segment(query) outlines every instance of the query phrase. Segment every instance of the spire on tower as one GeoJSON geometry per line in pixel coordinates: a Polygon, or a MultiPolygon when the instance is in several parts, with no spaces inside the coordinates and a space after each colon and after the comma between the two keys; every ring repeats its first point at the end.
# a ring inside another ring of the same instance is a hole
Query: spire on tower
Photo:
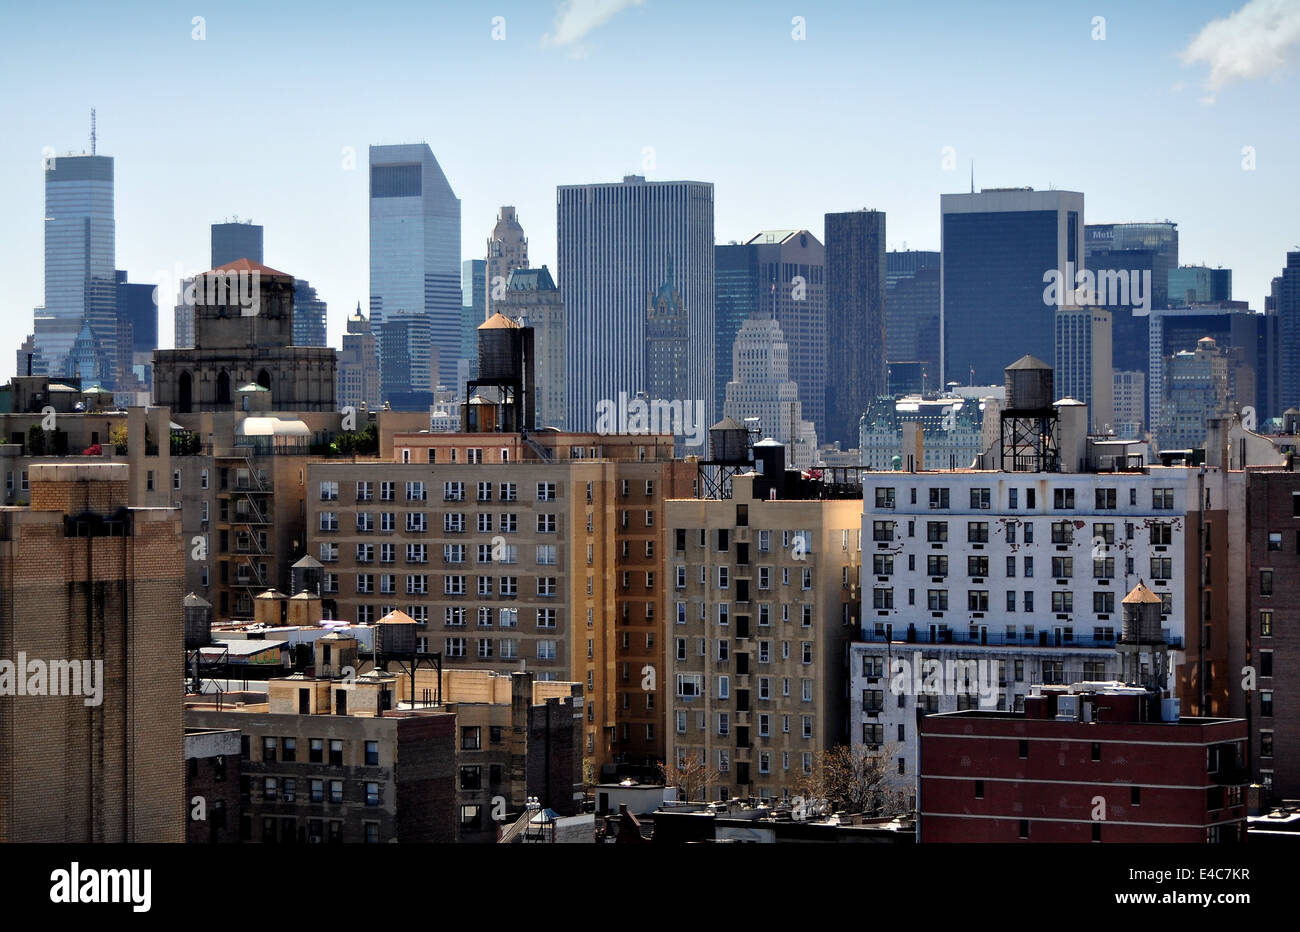
{"type": "Polygon", "coordinates": [[[91,156],[96,155],[96,145],[97,141],[96,126],[96,111],[92,107],[90,113],[91,120],[90,143],[91,156]]]}

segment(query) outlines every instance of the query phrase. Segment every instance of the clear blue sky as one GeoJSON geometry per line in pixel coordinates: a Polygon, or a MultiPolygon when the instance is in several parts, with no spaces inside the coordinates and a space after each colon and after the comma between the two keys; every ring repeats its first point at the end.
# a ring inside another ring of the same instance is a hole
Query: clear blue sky
{"type": "MultiPolygon", "coordinates": [[[[366,146],[427,140],[462,201],[464,258],[481,256],[499,204],[517,205],[534,264],[555,264],[555,185],[617,180],[626,173],[715,183],[717,240],[724,243],[764,228],[806,227],[821,235],[824,212],[870,207],[887,211],[889,248],[938,248],[939,193],[967,190],[972,158],[978,187],[1031,185],[1084,191],[1088,222],[1172,219],[1180,225],[1182,261],[1232,267],[1236,296],[1260,310],[1269,283],[1299,240],[1300,1],[1294,0],[1158,0],[1144,3],[786,2],[707,3],[685,0],[462,3],[8,4],[0,31],[0,281],[0,379],[12,375],[15,350],[43,299],[42,153],[86,150],[89,109],[98,108],[99,152],[116,158],[117,263],[136,281],[207,268],[209,224],[235,214],[266,226],[266,263],[311,281],[330,306],[330,341],[337,346],[345,314],[368,294],[366,146]],[[1256,170],[1242,170],[1242,147],[1255,147],[1256,170]],[[492,39],[494,15],[505,17],[505,40],[492,39]],[[956,150],[956,170],[941,167],[944,146],[956,150]],[[794,16],[804,17],[806,40],[792,39],[794,16]],[[196,15],[203,15],[206,39],[192,39],[196,15]],[[1098,15],[1106,16],[1104,41],[1092,39],[1098,15]],[[356,169],[342,167],[346,146],[356,149],[356,169]]],[[[170,295],[159,323],[162,346],[171,346],[170,295]]]]}

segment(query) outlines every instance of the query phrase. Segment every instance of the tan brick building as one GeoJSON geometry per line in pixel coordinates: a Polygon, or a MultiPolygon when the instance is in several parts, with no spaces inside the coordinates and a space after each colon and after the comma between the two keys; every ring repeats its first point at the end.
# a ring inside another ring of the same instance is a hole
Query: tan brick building
{"type": "Polygon", "coordinates": [[[716,773],[707,790],[710,798],[795,796],[800,779],[813,768],[817,752],[847,741],[846,652],[859,620],[858,584],[862,503],[859,485],[835,487],[816,481],[790,479],[775,491],[763,477],[750,473],[730,480],[731,497],[667,501],[669,598],[667,699],[669,759],[696,759],[716,773]]]}
{"type": "Polygon", "coordinates": [[[663,755],[663,712],[659,689],[664,660],[663,501],[671,494],[690,494],[695,467],[673,462],[671,437],[591,435],[543,431],[525,438],[516,433],[395,434],[390,464],[315,464],[308,467],[307,522],[310,554],[323,563],[327,593],[336,617],[367,623],[399,608],[418,621],[426,650],[443,652],[445,666],[510,671],[523,662],[543,679],[582,681],[587,689],[585,753],[596,767],[617,762],[649,766],[663,755]]]}
{"type": "Polygon", "coordinates": [[[129,508],[128,465],[89,463],[30,466],[31,506],[0,508],[0,663],[48,663],[50,676],[43,695],[14,695],[13,669],[0,674],[0,842],[183,842],[186,836],[182,722],[177,676],[182,650],[183,559],[179,512],[170,508],[129,508]],[[67,661],[83,661],[80,681],[66,665],[67,661]],[[94,675],[95,662],[102,663],[102,677],[94,675]]]}

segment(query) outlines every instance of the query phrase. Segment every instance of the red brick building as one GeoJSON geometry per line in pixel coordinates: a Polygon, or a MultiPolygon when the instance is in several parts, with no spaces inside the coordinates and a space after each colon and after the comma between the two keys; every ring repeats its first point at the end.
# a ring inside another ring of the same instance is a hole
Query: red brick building
{"type": "Polygon", "coordinates": [[[1069,687],[1044,687],[1026,699],[1024,713],[968,710],[920,718],[919,837],[920,842],[1228,842],[1244,840],[1247,724],[1243,719],[1191,718],[1161,722],[1160,703],[1141,687],[1088,684],[1069,687]]]}
{"type": "Polygon", "coordinates": [[[1249,666],[1256,674],[1255,688],[1247,691],[1248,713],[1251,723],[1251,772],[1266,798],[1300,799],[1300,685],[1294,676],[1282,676],[1283,671],[1295,671],[1300,660],[1300,604],[1294,596],[1300,591],[1300,474],[1280,468],[1247,469],[1247,547],[1248,577],[1246,587],[1249,666]]]}

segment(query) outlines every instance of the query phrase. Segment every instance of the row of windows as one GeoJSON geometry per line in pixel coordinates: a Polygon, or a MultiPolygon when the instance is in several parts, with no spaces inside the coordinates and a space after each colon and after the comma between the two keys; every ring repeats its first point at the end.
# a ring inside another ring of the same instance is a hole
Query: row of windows
{"type": "MultiPolygon", "coordinates": [[[[1051,544],[1073,544],[1077,529],[1074,521],[1051,522],[1051,544]]],[[[1008,521],[1005,525],[1005,539],[1007,543],[1017,543],[1018,529],[1023,529],[1023,543],[1034,543],[1034,524],[1029,521],[1008,521]]],[[[1172,524],[1168,522],[1155,522],[1150,525],[1149,541],[1152,546],[1171,545],[1173,538],[1172,524]]],[[[967,521],[966,540],[971,543],[988,543],[990,539],[990,521],[967,521]]],[[[1097,545],[1113,545],[1115,541],[1115,524],[1107,522],[1093,523],[1092,544],[1097,545]]],[[[932,543],[949,542],[949,521],[926,521],[926,541],[932,543]]],[[[872,527],[873,541],[894,541],[898,522],[890,520],[874,520],[872,527]]],[[[1134,540],[1136,526],[1131,522],[1125,522],[1125,539],[1134,540]]],[[[907,522],[907,537],[915,537],[916,529],[914,519],[907,522]]]]}
{"type": "MultiPolygon", "coordinates": [[[[345,780],[311,778],[304,781],[307,785],[308,795],[303,802],[340,804],[363,798],[366,806],[379,806],[383,801],[378,781],[366,781],[356,784],[358,794],[352,797],[345,793],[345,780]]],[[[293,803],[299,801],[299,777],[267,776],[260,778],[261,785],[260,796],[262,801],[293,803]]],[[[249,796],[252,790],[251,777],[245,777],[245,797],[249,796]]]]}
{"type": "MultiPolygon", "coordinates": [[[[492,513],[480,512],[477,516],[477,532],[482,533],[519,533],[518,513],[498,513],[494,530],[492,513]]],[[[405,533],[428,533],[428,514],[424,512],[405,512],[405,533]]],[[[466,513],[443,513],[443,529],[445,533],[465,533],[467,528],[466,513]]],[[[537,533],[553,534],[558,532],[558,515],[551,513],[540,513],[536,515],[535,525],[537,533]]],[[[339,513],[334,511],[320,511],[318,527],[321,532],[337,532],[340,528],[339,513]]],[[[355,530],[359,533],[373,533],[376,529],[374,512],[357,512],[355,516],[355,530]]],[[[396,512],[379,512],[379,532],[397,532],[396,512]]]]}
{"type": "MultiPolygon", "coordinates": [[[[727,566],[717,566],[715,574],[715,588],[720,589],[731,589],[732,569],[727,566]]],[[[764,590],[771,588],[771,567],[760,565],[757,569],[757,589],[764,590]]],[[[675,575],[675,588],[684,589],[687,585],[687,565],[677,564],[674,569],[675,575]]],[[[802,590],[811,590],[813,586],[813,569],[809,567],[801,567],[800,583],[802,590]]],[[[698,568],[698,581],[702,586],[708,583],[707,566],[701,565],[698,568]]],[[[790,585],[790,567],[781,567],[781,585],[790,585]]],[[[748,580],[738,579],[738,585],[746,585],[748,580]]]]}
{"type": "MultiPolygon", "coordinates": [[[[715,659],[720,662],[727,662],[730,656],[730,640],[725,638],[715,639],[715,659]]],[[[772,663],[771,640],[758,640],[757,645],[757,658],[759,663],[772,663]]],[[[681,661],[688,660],[689,638],[679,637],[675,639],[676,660],[681,661]]],[[[801,663],[806,665],[813,663],[813,643],[801,641],[801,663]]],[[[696,656],[708,656],[707,638],[696,638],[696,656]]],[[[780,641],[780,660],[788,660],[791,656],[791,641],[780,641]]]]}
{"type": "MultiPolygon", "coordinates": [[[[355,486],[355,502],[373,501],[378,490],[378,501],[396,501],[398,483],[393,481],[356,481],[355,486]]],[[[467,483],[460,481],[449,481],[443,483],[443,501],[465,501],[467,483]]],[[[425,501],[429,497],[425,481],[405,481],[405,501],[425,501]]],[[[495,500],[503,502],[514,502],[518,500],[518,485],[513,482],[502,482],[495,486],[497,496],[495,500]]],[[[543,502],[556,501],[558,495],[556,482],[537,482],[536,487],[536,500],[543,502]]],[[[321,501],[339,501],[339,482],[335,480],[326,480],[319,483],[319,497],[321,501]]],[[[475,500],[481,502],[493,501],[494,484],[490,482],[477,482],[475,500]]]]}
{"type": "MultiPolygon", "coordinates": [[[[1114,488],[1096,488],[1094,492],[1094,510],[1115,510],[1118,506],[1119,491],[1114,488]]],[[[991,510],[993,497],[991,487],[969,488],[969,506],[971,510],[991,510]]],[[[1053,492],[1053,509],[1058,510],[1076,510],[1076,490],[1072,488],[1055,488],[1053,492]]],[[[950,490],[946,487],[930,487],[928,491],[928,506],[934,510],[950,509],[950,490]]],[[[875,507],[879,509],[894,509],[897,501],[895,487],[877,486],[874,491],[875,507]]],[[[1152,510],[1172,510],[1174,506],[1173,488],[1152,489],[1152,510]]],[[[1025,508],[1036,509],[1036,488],[1025,488],[1025,508]]],[[[1008,508],[1019,509],[1019,488],[1010,488],[1008,492],[1008,508]]],[[[1128,505],[1137,507],[1138,489],[1132,486],[1128,491],[1128,505]]],[[[911,505],[917,505],[917,488],[909,488],[911,505]]]]}
{"type": "MultiPolygon", "coordinates": [[[[1116,600],[1115,593],[1110,591],[1094,591],[1092,595],[1092,612],[1099,614],[1111,614],[1115,612],[1116,600]]],[[[1074,611],[1074,593],[1068,589],[1050,592],[1051,611],[1055,613],[1070,613],[1074,611]]],[[[936,612],[948,611],[950,607],[949,589],[928,589],[926,593],[926,604],[929,611],[936,612]]],[[[973,612],[990,612],[990,590],[967,590],[967,610],[973,612]]],[[[896,608],[893,588],[874,588],[872,592],[872,607],[882,611],[896,608]]],[[[1035,611],[1035,594],[1033,590],[1026,590],[1021,593],[1020,610],[1027,613],[1035,611]]],[[[1008,589],[1004,594],[1004,605],[1007,612],[1017,612],[1017,591],[1008,589]]],[[[1173,593],[1163,592],[1157,593],[1162,602],[1161,613],[1166,614],[1173,612],[1173,593]]],[[[916,605],[916,589],[908,589],[908,605],[916,605]]]]}
{"type": "MultiPolygon", "coordinates": [[[[491,597],[495,591],[502,597],[517,597],[519,593],[519,576],[492,577],[479,575],[475,584],[478,597],[491,597]]],[[[397,574],[381,574],[357,573],[355,577],[355,592],[362,594],[371,594],[377,591],[382,594],[397,593],[397,574]]],[[[427,574],[412,574],[404,576],[405,593],[410,594],[426,595],[430,592],[427,574]]],[[[558,577],[535,577],[535,594],[542,598],[553,598],[559,595],[558,577]]],[[[449,596],[462,596],[467,594],[466,577],[462,575],[443,576],[443,594],[449,596]]],[[[327,587],[327,591],[337,592],[337,578],[330,580],[331,588],[327,587]]]]}
{"type": "MultiPolygon", "coordinates": [[[[1050,557],[1049,577],[1057,579],[1073,578],[1074,574],[1074,557],[1050,557]]],[[[927,554],[925,574],[931,577],[947,577],[949,573],[949,556],[945,554],[927,554]]],[[[1173,579],[1173,561],[1171,557],[1152,556],[1149,561],[1151,579],[1173,579]]],[[[883,577],[895,575],[895,555],[890,553],[872,555],[872,575],[883,577]]],[[[1092,577],[1098,579],[1115,579],[1116,557],[1097,557],[1092,560],[1092,577]]],[[[990,558],[986,555],[967,555],[967,576],[981,578],[990,576],[990,558]]],[[[1009,554],[1005,559],[1004,576],[1011,578],[1017,577],[1017,557],[1009,554]]],[[[1029,578],[1034,577],[1034,556],[1021,557],[1022,577],[1029,578]]],[[[908,554],[908,571],[916,571],[916,554],[908,554]]],[[[1126,574],[1134,573],[1135,559],[1125,558],[1126,574]]]]}
{"type": "MultiPolygon", "coordinates": [[[[297,737],[287,737],[263,736],[261,743],[261,762],[296,762],[300,760],[297,737]]],[[[340,765],[344,763],[345,742],[341,739],[308,738],[306,762],[340,765]]],[[[379,746],[377,741],[365,740],[363,762],[372,766],[379,763],[379,746]]],[[[243,739],[242,757],[249,760],[250,740],[246,734],[243,739]]]]}
{"type": "MultiPolygon", "coordinates": [[[[810,604],[792,605],[787,603],[780,606],[782,623],[791,623],[791,607],[799,609],[801,627],[812,627],[814,606],[810,604]]],[[[730,603],[715,603],[715,619],[717,624],[725,626],[730,625],[731,609],[730,603]]],[[[768,627],[771,623],[771,605],[767,603],[759,603],[757,618],[759,627],[768,627]]],[[[687,602],[679,601],[676,604],[676,623],[680,625],[687,623],[687,602]]],[[[698,609],[698,620],[707,621],[709,617],[709,603],[701,601],[697,603],[698,609]]],[[[749,615],[737,615],[738,624],[749,615]]]]}

